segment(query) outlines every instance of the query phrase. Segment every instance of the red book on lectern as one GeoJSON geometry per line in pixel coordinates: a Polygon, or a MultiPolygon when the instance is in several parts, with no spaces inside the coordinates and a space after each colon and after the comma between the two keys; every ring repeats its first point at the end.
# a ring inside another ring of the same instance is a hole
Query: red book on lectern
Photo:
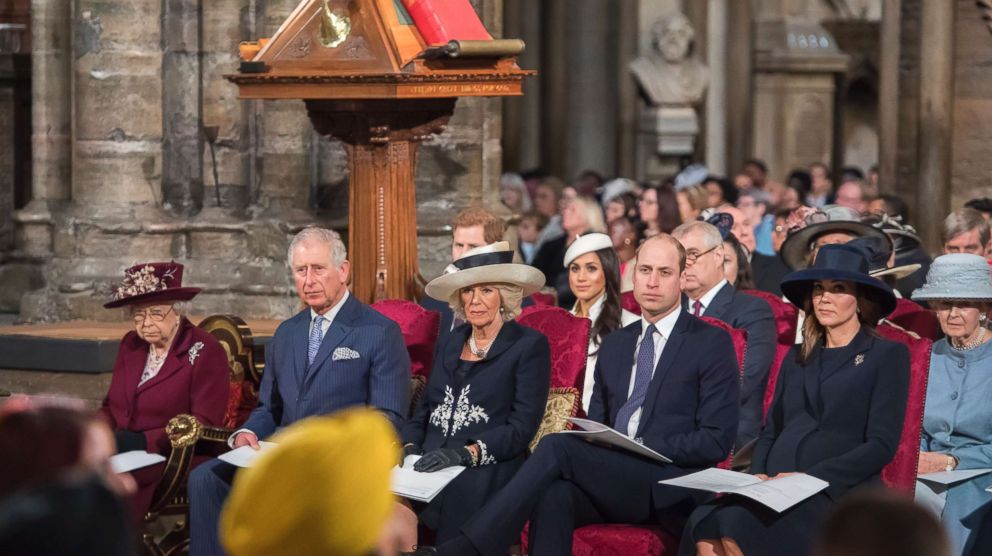
{"type": "Polygon", "coordinates": [[[492,38],[486,30],[474,9],[468,0],[402,0],[409,14],[426,43],[431,46],[445,44],[452,40],[488,40],[492,38]]]}

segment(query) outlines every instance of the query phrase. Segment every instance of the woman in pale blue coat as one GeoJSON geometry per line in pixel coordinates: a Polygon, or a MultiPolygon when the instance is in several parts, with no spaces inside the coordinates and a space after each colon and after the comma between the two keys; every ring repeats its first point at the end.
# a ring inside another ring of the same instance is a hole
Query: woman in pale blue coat
{"type": "MultiPolygon", "coordinates": [[[[987,327],[989,310],[992,305],[992,280],[988,263],[982,257],[968,254],[949,254],[934,259],[924,286],[913,293],[913,300],[926,300],[935,311],[946,337],[934,343],[932,351],[919,463],[919,475],[935,472],[992,468],[992,334],[987,327]]],[[[977,526],[992,508],[992,493],[985,490],[992,485],[992,474],[984,474],[972,479],[955,483],[942,493],[922,482],[917,485],[917,499],[938,513],[957,554],[971,554],[977,526]]]]}

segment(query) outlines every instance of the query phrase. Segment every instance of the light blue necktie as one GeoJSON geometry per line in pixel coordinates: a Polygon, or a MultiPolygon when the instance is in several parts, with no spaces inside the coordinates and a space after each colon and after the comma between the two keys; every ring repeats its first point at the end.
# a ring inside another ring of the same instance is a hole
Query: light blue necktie
{"type": "Polygon", "coordinates": [[[318,351],[323,337],[322,324],[325,319],[322,315],[318,315],[313,319],[312,329],[310,333],[308,344],[308,364],[312,364],[318,351]]]}
{"type": "Polygon", "coordinates": [[[629,422],[635,411],[642,407],[653,374],[654,360],[654,342],[653,335],[656,331],[655,325],[651,324],[646,330],[638,351],[636,370],[633,389],[628,399],[618,412],[614,428],[623,434],[627,434],[629,422]]]}

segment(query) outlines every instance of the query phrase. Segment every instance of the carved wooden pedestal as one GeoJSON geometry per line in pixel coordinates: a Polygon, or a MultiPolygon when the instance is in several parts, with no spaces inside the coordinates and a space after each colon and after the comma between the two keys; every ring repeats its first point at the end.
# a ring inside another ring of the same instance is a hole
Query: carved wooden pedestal
{"type": "Polygon", "coordinates": [[[306,100],[310,120],[319,133],[339,139],[345,143],[349,162],[349,259],[351,263],[351,293],[366,304],[384,298],[417,299],[422,292],[423,280],[418,271],[415,173],[418,144],[432,134],[442,132],[454,109],[456,98],[411,100],[306,100]]]}

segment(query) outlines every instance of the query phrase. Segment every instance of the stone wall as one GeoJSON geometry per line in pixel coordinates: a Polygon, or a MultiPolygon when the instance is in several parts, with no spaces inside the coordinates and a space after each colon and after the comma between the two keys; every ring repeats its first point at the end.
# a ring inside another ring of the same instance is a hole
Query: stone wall
{"type": "MultiPolygon", "coordinates": [[[[299,0],[219,0],[203,3],[187,0],[77,0],[73,13],[59,13],[60,0],[35,0],[35,19],[44,23],[45,39],[36,45],[35,142],[44,146],[35,162],[34,203],[16,216],[20,227],[17,253],[43,271],[46,287],[28,292],[19,287],[21,319],[29,322],[78,318],[120,318],[100,306],[123,268],[139,261],[174,259],[187,265],[184,281],[205,289],[195,301],[196,313],[233,312],[247,318],[282,318],[292,313],[297,305],[285,259],[289,240],[303,225],[320,224],[347,233],[347,163],[342,146],[315,134],[301,101],[241,101],[223,74],[236,69],[238,42],[272,35],[299,0]],[[68,148],[58,149],[60,137],[45,130],[58,130],[66,112],[57,109],[71,93],[68,148]],[[70,46],[57,40],[71,31],[75,39],[70,46]]],[[[421,272],[431,278],[444,266],[449,252],[446,224],[457,210],[469,204],[498,204],[501,111],[498,99],[461,99],[446,132],[425,143],[420,150],[417,177],[421,272]]],[[[502,0],[478,0],[473,3],[492,32],[500,33],[502,0]]],[[[16,286],[5,279],[0,265],[0,287],[10,292],[16,286]]]]}
{"type": "MultiPolygon", "coordinates": [[[[988,155],[992,139],[992,100],[988,93],[992,88],[992,75],[986,70],[992,63],[992,35],[982,18],[982,13],[972,0],[955,0],[954,44],[952,62],[954,66],[953,99],[952,153],[950,183],[945,184],[951,210],[959,208],[969,199],[992,193],[992,157],[988,155]]],[[[920,16],[921,0],[902,0],[902,12],[899,95],[898,168],[897,192],[909,203],[915,219],[930,217],[942,219],[944,215],[928,215],[916,194],[922,187],[919,165],[920,61],[920,16]]],[[[939,238],[931,238],[934,247],[939,238]]]]}

